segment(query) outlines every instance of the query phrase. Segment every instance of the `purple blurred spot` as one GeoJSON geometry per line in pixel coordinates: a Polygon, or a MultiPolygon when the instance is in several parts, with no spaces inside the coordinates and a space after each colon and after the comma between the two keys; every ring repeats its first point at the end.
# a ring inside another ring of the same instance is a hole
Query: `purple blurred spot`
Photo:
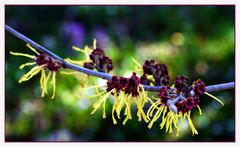
{"type": "Polygon", "coordinates": [[[54,37],[50,35],[44,35],[42,38],[42,42],[43,46],[44,46],[50,49],[54,49],[54,48],[56,45],[56,41],[54,37]]]}
{"type": "Polygon", "coordinates": [[[73,139],[73,135],[66,129],[61,129],[59,130],[58,130],[49,135],[48,140],[51,141],[71,141],[73,139]]]}
{"type": "Polygon", "coordinates": [[[118,22],[113,25],[114,26],[114,30],[116,30],[116,34],[120,36],[123,36],[129,33],[129,31],[126,23],[120,22],[118,22]]]}
{"type": "Polygon", "coordinates": [[[95,30],[94,33],[94,37],[96,38],[97,42],[97,47],[104,49],[103,50],[107,48],[109,42],[109,38],[105,30],[101,28],[99,28],[95,30]]]}
{"type": "Polygon", "coordinates": [[[59,31],[60,33],[60,37],[61,35],[66,44],[73,46],[72,45],[78,46],[84,41],[85,33],[85,29],[83,25],[81,23],[77,22],[69,21],[65,21],[67,22],[63,22],[63,23],[60,27],[59,31]]]}
{"type": "Polygon", "coordinates": [[[221,123],[214,123],[214,124],[211,129],[213,134],[213,135],[218,136],[219,136],[224,132],[224,128],[223,128],[221,123]]]}

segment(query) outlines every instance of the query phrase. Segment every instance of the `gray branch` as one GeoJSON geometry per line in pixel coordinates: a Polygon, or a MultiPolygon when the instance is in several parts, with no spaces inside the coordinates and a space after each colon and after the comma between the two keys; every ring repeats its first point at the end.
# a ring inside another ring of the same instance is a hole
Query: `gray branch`
{"type": "MultiPolygon", "coordinates": [[[[61,65],[65,68],[71,69],[77,71],[93,76],[94,76],[108,80],[112,79],[112,75],[107,73],[100,72],[93,70],[88,69],[80,66],[78,66],[66,61],[62,58],[45,48],[19,32],[7,25],[5,27],[6,31],[10,32],[10,33],[18,38],[23,41],[29,44],[35,48],[39,51],[46,54],[59,61],[61,65]]],[[[228,82],[230,83],[226,83],[214,85],[206,86],[206,92],[212,92],[225,90],[229,89],[233,89],[235,84],[234,82],[228,82]]],[[[143,85],[144,89],[148,91],[159,91],[161,87],[162,86],[153,86],[143,85]]]]}
{"type": "Polygon", "coordinates": [[[213,92],[225,90],[229,89],[233,89],[235,87],[235,83],[233,82],[229,82],[227,83],[219,84],[208,86],[206,86],[206,92],[213,92]]]}
{"type": "Polygon", "coordinates": [[[112,75],[111,75],[107,73],[99,72],[78,66],[66,61],[57,55],[50,51],[44,47],[40,45],[24,35],[10,27],[11,26],[6,25],[5,29],[12,34],[25,42],[29,44],[35,48],[39,51],[46,54],[59,61],[61,65],[65,68],[68,68],[77,71],[85,73],[89,75],[96,76],[107,80],[111,79],[112,75]]]}

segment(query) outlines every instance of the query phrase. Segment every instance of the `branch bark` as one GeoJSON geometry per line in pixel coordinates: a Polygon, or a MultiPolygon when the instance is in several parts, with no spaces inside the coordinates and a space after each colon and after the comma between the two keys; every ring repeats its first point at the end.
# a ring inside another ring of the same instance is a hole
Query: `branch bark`
{"type": "Polygon", "coordinates": [[[50,51],[44,47],[40,45],[24,35],[7,25],[5,27],[6,31],[10,32],[12,34],[16,37],[25,42],[29,44],[39,51],[46,54],[59,61],[63,67],[71,69],[77,71],[85,73],[89,75],[90,75],[102,78],[107,80],[111,79],[112,75],[111,75],[107,73],[98,72],[93,70],[89,70],[89,69],[78,66],[66,61],[62,58],[50,51]]]}
{"type": "MultiPolygon", "coordinates": [[[[112,79],[112,75],[107,73],[100,72],[93,70],[88,69],[83,67],[78,66],[66,61],[62,58],[52,52],[44,47],[40,45],[24,35],[7,25],[5,25],[5,29],[13,35],[23,41],[29,44],[39,51],[46,54],[59,61],[64,68],[66,68],[81,72],[82,72],[89,75],[94,76],[108,80],[112,79]]],[[[225,90],[229,89],[233,89],[235,84],[234,82],[228,82],[230,83],[226,83],[214,85],[206,86],[206,92],[212,92],[225,90]]],[[[148,91],[159,91],[161,87],[162,86],[153,86],[143,85],[144,89],[148,91]]]]}

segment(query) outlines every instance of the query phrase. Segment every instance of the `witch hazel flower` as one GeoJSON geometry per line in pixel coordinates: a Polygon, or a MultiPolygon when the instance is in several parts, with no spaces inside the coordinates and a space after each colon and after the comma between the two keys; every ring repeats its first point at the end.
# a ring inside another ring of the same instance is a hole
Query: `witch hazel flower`
{"type": "Polygon", "coordinates": [[[112,95],[114,100],[114,103],[112,107],[112,119],[114,124],[117,124],[117,120],[118,119],[121,119],[121,112],[124,108],[124,115],[126,116],[123,122],[124,126],[128,120],[133,118],[132,117],[131,107],[134,101],[137,107],[137,111],[138,121],[144,120],[145,122],[149,122],[143,109],[145,105],[148,101],[152,101],[147,97],[147,92],[145,91],[143,87],[140,83],[140,78],[133,72],[131,77],[129,78],[114,76],[109,80],[107,81],[107,85],[106,90],[101,93],[98,94],[98,97],[100,94],[101,98],[93,105],[93,110],[91,114],[94,114],[102,105],[103,109],[103,118],[106,118],[105,105],[107,99],[112,95]],[[115,114],[117,118],[116,120],[115,114]]]}
{"type": "MultiPolygon", "coordinates": [[[[68,58],[66,59],[65,60],[74,64],[76,64],[88,69],[93,70],[95,69],[100,72],[105,72],[109,73],[112,69],[113,71],[113,64],[111,59],[105,55],[103,49],[99,48],[97,48],[97,41],[95,38],[93,41],[93,49],[89,48],[87,45],[82,49],[75,46],[73,46],[74,51],[75,50],[83,53],[85,57],[81,60],[73,60],[68,58]]],[[[70,72],[65,71],[61,72],[61,73],[69,75],[74,74],[75,74],[77,78],[81,81],[80,84],[83,87],[87,87],[89,82],[88,77],[90,77],[86,74],[77,72],[78,71],[70,72]]],[[[93,81],[96,83],[96,80],[93,81]]]]}
{"type": "Polygon", "coordinates": [[[178,136],[183,123],[187,121],[190,128],[192,132],[192,135],[198,134],[198,132],[195,127],[191,118],[191,112],[196,109],[198,109],[200,115],[202,115],[202,112],[200,108],[201,96],[202,94],[206,94],[219,102],[223,105],[223,103],[217,98],[206,92],[205,91],[205,86],[204,82],[199,79],[193,82],[194,83],[190,86],[187,85],[188,78],[184,76],[178,76],[174,81],[174,83],[171,87],[167,86],[162,86],[158,94],[159,98],[149,109],[147,113],[147,116],[149,120],[152,116],[152,118],[147,128],[151,128],[154,122],[155,122],[160,118],[161,122],[159,126],[162,130],[165,126],[166,132],[171,133],[172,133],[174,128],[176,129],[176,135],[178,136]],[[153,116],[154,111],[156,111],[154,115],[153,116]]]}
{"type": "Polygon", "coordinates": [[[82,65],[86,62],[90,62],[91,61],[89,56],[91,52],[95,49],[96,49],[97,40],[94,38],[93,43],[93,49],[89,48],[89,47],[87,44],[84,48],[80,48],[76,46],[72,46],[72,49],[78,52],[80,52],[84,54],[84,59],[80,60],[73,60],[69,58],[65,59],[65,60],[74,64],[76,64],[82,66],[84,66],[82,65]]]}
{"type": "Polygon", "coordinates": [[[98,71],[103,72],[107,72],[107,73],[111,71],[113,68],[112,60],[109,57],[105,56],[105,54],[103,50],[99,48],[97,48],[92,51],[92,52],[89,56],[92,61],[90,62],[85,62],[84,65],[85,68],[94,69],[95,67],[98,71]]]}
{"type": "MultiPolygon", "coordinates": [[[[96,47],[97,42],[95,38],[93,41],[93,49],[89,48],[89,47],[87,44],[84,48],[80,48],[76,46],[72,46],[72,49],[78,52],[84,53],[82,54],[84,55],[83,59],[79,60],[73,60],[69,58],[64,59],[68,62],[81,66],[88,67],[88,69],[93,69],[94,67],[92,63],[90,63],[91,61],[90,56],[89,56],[91,53],[96,47]],[[89,61],[89,65],[88,63],[89,61]]],[[[67,71],[62,71],[61,74],[68,75],[75,75],[77,79],[79,79],[81,87],[87,87],[88,85],[88,75],[84,73],[80,73],[76,71],[71,71],[65,70],[67,71]]]]}
{"type": "Polygon", "coordinates": [[[73,46],[73,49],[80,52],[84,53],[85,57],[85,59],[81,60],[77,60],[77,61],[67,58],[66,61],[71,62],[71,63],[79,65],[92,70],[95,69],[98,71],[103,72],[110,72],[113,68],[112,60],[108,57],[105,54],[102,48],[97,48],[97,41],[95,38],[93,41],[93,49],[89,48],[87,45],[82,49],[75,46],[73,46]]]}
{"type": "Polygon", "coordinates": [[[192,85],[190,86],[186,83],[190,80],[185,76],[179,76],[174,80],[174,84],[171,86],[169,86],[170,78],[167,66],[164,64],[160,64],[152,60],[146,60],[143,65],[141,70],[141,64],[137,62],[133,57],[132,60],[136,64],[135,69],[139,72],[143,72],[140,78],[140,84],[146,85],[161,86],[159,93],[157,98],[153,97],[154,101],[150,107],[147,112],[147,120],[151,120],[148,125],[149,130],[153,125],[159,118],[161,120],[160,129],[166,128],[166,132],[172,133],[174,128],[176,129],[176,134],[178,137],[181,128],[184,121],[187,120],[190,127],[193,135],[198,133],[194,126],[194,125],[191,119],[191,111],[198,109],[201,116],[202,112],[199,105],[201,100],[200,97],[203,93],[213,98],[217,101],[224,105],[219,99],[209,93],[205,92],[205,85],[203,81],[199,80],[194,81],[192,85]]]}
{"type": "Polygon", "coordinates": [[[135,67],[136,71],[141,72],[143,72],[141,77],[140,78],[140,83],[144,85],[153,85],[155,86],[168,85],[170,80],[169,72],[167,66],[164,64],[160,64],[153,60],[146,60],[142,67],[141,65],[138,61],[133,58],[132,57],[133,62],[137,65],[135,67]],[[141,67],[142,69],[139,68],[141,67]]]}
{"type": "Polygon", "coordinates": [[[17,56],[22,56],[27,57],[33,60],[32,62],[28,62],[24,64],[20,65],[20,67],[18,68],[22,69],[27,66],[30,66],[35,65],[30,71],[25,74],[19,79],[19,83],[21,83],[27,81],[39,73],[41,73],[40,84],[42,91],[41,97],[44,97],[45,94],[48,94],[47,87],[47,86],[50,81],[53,88],[53,93],[51,98],[53,98],[55,97],[56,85],[56,73],[61,67],[60,63],[56,60],[51,57],[45,55],[47,54],[37,52],[33,47],[28,44],[27,43],[27,47],[33,51],[36,55],[31,55],[22,53],[14,52],[10,51],[10,54],[17,56]],[[50,79],[51,76],[51,81],[50,79]]]}

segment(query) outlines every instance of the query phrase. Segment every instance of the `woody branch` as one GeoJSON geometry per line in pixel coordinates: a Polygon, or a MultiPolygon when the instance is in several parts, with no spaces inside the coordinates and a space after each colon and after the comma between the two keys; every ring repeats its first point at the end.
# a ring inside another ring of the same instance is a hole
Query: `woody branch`
{"type": "MultiPolygon", "coordinates": [[[[19,32],[7,25],[5,27],[6,31],[7,31],[16,37],[29,44],[35,48],[39,51],[46,54],[55,59],[58,60],[63,67],[66,68],[81,72],[89,75],[94,76],[108,80],[112,79],[112,75],[107,73],[100,72],[93,70],[92,70],[79,66],[76,65],[66,61],[62,58],[54,53],[45,48],[19,32]]],[[[235,84],[234,82],[227,82],[229,83],[218,84],[214,85],[206,86],[206,92],[212,92],[225,90],[229,89],[233,89],[235,84]]],[[[159,91],[161,87],[162,86],[153,86],[143,85],[144,89],[148,91],[159,91]]]]}

